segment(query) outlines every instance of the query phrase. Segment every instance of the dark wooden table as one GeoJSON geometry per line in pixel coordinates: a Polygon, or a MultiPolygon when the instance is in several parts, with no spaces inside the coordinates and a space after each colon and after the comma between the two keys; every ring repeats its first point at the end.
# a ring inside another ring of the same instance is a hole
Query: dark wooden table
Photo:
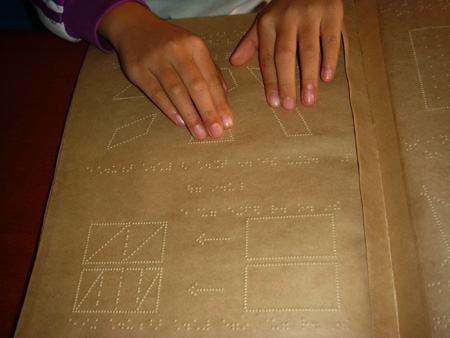
{"type": "Polygon", "coordinates": [[[47,32],[15,31],[0,31],[0,205],[0,337],[12,336],[18,318],[36,253],[42,220],[51,183],[57,154],[65,120],[78,73],[87,48],[87,43],[83,42],[75,44],[63,40],[47,32]]]}

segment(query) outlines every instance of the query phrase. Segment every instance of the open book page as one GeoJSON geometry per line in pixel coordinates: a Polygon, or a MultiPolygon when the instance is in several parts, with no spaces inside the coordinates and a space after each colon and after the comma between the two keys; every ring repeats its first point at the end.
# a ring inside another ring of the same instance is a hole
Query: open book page
{"type": "Polygon", "coordinates": [[[433,337],[448,337],[450,333],[450,222],[450,138],[450,4],[445,1],[378,1],[380,25],[389,84],[395,118],[411,216],[417,235],[418,246],[423,273],[423,278],[433,337]]]}
{"type": "Polygon", "coordinates": [[[125,79],[115,55],[106,55],[93,48],[89,50],[81,72],[67,122],[36,264],[16,336],[38,335],[47,337],[76,336],[183,336],[187,335],[272,337],[277,334],[285,336],[332,336],[363,337],[372,335],[363,221],[352,114],[342,54],[335,81],[319,88],[321,98],[315,108],[299,107],[291,112],[267,107],[257,58],[239,68],[231,67],[227,59],[253,20],[253,16],[185,20],[177,22],[205,39],[229,86],[228,98],[234,113],[235,127],[219,140],[196,141],[185,129],[177,128],[125,79]]]}

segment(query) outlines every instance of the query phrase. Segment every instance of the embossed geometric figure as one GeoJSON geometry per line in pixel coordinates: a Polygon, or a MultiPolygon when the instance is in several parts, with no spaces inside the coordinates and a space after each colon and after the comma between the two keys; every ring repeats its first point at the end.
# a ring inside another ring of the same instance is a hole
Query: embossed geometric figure
{"type": "Polygon", "coordinates": [[[247,69],[256,80],[261,86],[261,87],[265,87],[264,86],[262,75],[259,67],[247,67],[247,69]]]}
{"type": "Polygon", "coordinates": [[[136,87],[130,84],[129,84],[113,97],[113,101],[127,100],[138,99],[143,99],[147,97],[141,93],[136,87]]]}
{"type": "Polygon", "coordinates": [[[77,292],[74,303],[73,312],[80,313],[157,313],[162,276],[162,268],[94,268],[92,269],[83,269],[80,276],[77,292]]]}
{"type": "Polygon", "coordinates": [[[246,222],[246,256],[247,260],[266,260],[311,258],[332,258],[336,257],[336,239],[334,219],[334,214],[323,214],[313,215],[301,215],[270,217],[266,217],[248,218],[246,222]]]}
{"type": "MultiPolygon", "coordinates": [[[[311,136],[312,133],[309,127],[300,111],[296,106],[295,110],[295,114],[293,111],[287,111],[282,108],[274,109],[270,107],[279,125],[283,132],[286,137],[292,137],[311,136]]],[[[247,67],[247,69],[258,83],[264,88],[264,85],[261,73],[260,68],[256,67],[247,67]]]]}
{"type": "Polygon", "coordinates": [[[320,311],[324,312],[337,311],[340,309],[340,293],[337,263],[333,262],[289,262],[285,263],[275,263],[247,264],[245,271],[244,302],[244,309],[249,312],[284,312],[307,311],[320,311]],[[269,298],[263,295],[271,295],[269,298]]]}
{"type": "MultiPolygon", "coordinates": [[[[247,67],[247,69],[251,74],[257,81],[263,88],[264,86],[264,85],[261,71],[259,67],[247,67]]],[[[297,63],[296,66],[296,74],[299,74],[300,72],[300,68],[297,63]]],[[[296,81],[297,83],[297,88],[300,88],[300,81],[296,81]]]]}
{"type": "Polygon", "coordinates": [[[239,87],[234,76],[231,69],[227,67],[222,67],[224,68],[220,68],[222,72],[222,76],[223,76],[226,83],[228,87],[228,92],[229,92],[239,87]]]}
{"type": "Polygon", "coordinates": [[[129,222],[127,223],[97,223],[90,226],[83,260],[83,264],[111,264],[134,263],[162,263],[164,254],[167,225],[165,222],[129,222]]]}
{"type": "Polygon", "coordinates": [[[114,132],[107,146],[108,150],[129,142],[136,139],[148,134],[151,126],[157,114],[151,114],[132,122],[123,125],[117,128],[114,132]]]}
{"type": "Polygon", "coordinates": [[[234,142],[234,140],[231,130],[226,130],[220,139],[214,139],[198,140],[196,139],[191,136],[190,141],[189,139],[188,144],[206,144],[219,143],[230,142],[234,142]]]}
{"type": "Polygon", "coordinates": [[[432,216],[434,219],[436,228],[436,236],[433,237],[433,243],[429,243],[435,248],[441,248],[440,252],[446,252],[446,257],[442,257],[443,261],[441,264],[442,267],[448,267],[450,264],[450,242],[449,238],[450,228],[450,224],[448,220],[450,219],[450,203],[444,200],[438,198],[434,196],[429,193],[427,188],[424,185],[421,195],[425,197],[429,205],[432,216]]]}
{"type": "Polygon", "coordinates": [[[448,52],[448,47],[450,44],[450,26],[442,26],[438,27],[432,27],[416,29],[409,31],[412,47],[416,64],[426,110],[446,109],[450,107],[450,56],[448,52]]]}
{"type": "Polygon", "coordinates": [[[286,137],[294,137],[311,136],[312,134],[309,127],[299,109],[300,108],[295,107],[295,112],[286,110],[282,108],[275,109],[271,108],[271,109],[283,132],[286,137]]]}

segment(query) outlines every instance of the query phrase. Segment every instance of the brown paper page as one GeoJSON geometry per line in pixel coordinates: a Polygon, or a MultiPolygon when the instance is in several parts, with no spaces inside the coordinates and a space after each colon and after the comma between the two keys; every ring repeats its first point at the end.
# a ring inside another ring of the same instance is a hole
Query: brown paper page
{"type": "Polygon", "coordinates": [[[378,5],[383,46],[391,96],[395,119],[410,211],[410,215],[416,232],[420,259],[422,265],[424,286],[429,313],[429,320],[433,337],[448,337],[450,333],[450,290],[449,285],[450,275],[449,264],[450,250],[450,188],[450,150],[448,138],[450,134],[450,3],[443,1],[400,1],[396,2],[379,0],[378,5]]]}
{"type": "MultiPolygon", "coordinates": [[[[55,337],[78,336],[86,337],[191,336],[220,337],[238,336],[249,337],[297,336],[314,337],[372,337],[373,333],[362,207],[353,123],[343,56],[340,60],[335,80],[330,84],[320,86],[320,100],[315,108],[299,108],[292,112],[267,107],[256,58],[241,68],[229,66],[229,55],[252,22],[251,16],[187,20],[177,22],[205,39],[229,86],[228,96],[235,119],[235,127],[220,140],[195,141],[184,129],[176,128],[135,88],[124,78],[115,55],[106,55],[91,47],[81,72],[67,122],[43,229],[38,255],[16,335],[20,337],[55,337]]],[[[386,285],[387,298],[391,298],[392,285],[386,285]]],[[[346,24],[355,21],[351,11],[346,24]]]]}

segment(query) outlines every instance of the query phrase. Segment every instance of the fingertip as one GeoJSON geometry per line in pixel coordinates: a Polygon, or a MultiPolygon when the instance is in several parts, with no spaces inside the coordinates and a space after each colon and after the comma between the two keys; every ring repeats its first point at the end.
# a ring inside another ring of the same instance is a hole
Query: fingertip
{"type": "Polygon", "coordinates": [[[222,85],[222,87],[225,93],[229,92],[228,91],[228,86],[222,74],[221,69],[222,68],[220,68],[216,65],[215,65],[217,72],[218,76],[219,75],[222,85]]]}
{"type": "Polygon", "coordinates": [[[334,74],[333,69],[329,66],[325,66],[327,67],[323,67],[321,73],[321,78],[323,82],[330,82],[333,78],[334,74]]]}
{"type": "Polygon", "coordinates": [[[312,84],[306,84],[302,90],[302,94],[301,96],[302,100],[302,104],[307,107],[312,106],[316,103],[317,97],[316,93],[312,84]]]}
{"type": "Polygon", "coordinates": [[[241,46],[240,44],[232,54],[229,59],[230,63],[234,66],[240,66],[242,65],[250,58],[253,53],[250,55],[250,57],[246,56],[244,52],[242,51],[243,47],[241,49],[240,45],[241,46]]]}
{"type": "Polygon", "coordinates": [[[229,92],[228,91],[228,86],[225,81],[226,80],[222,79],[222,86],[225,93],[229,92]]]}
{"type": "Polygon", "coordinates": [[[182,115],[177,114],[175,118],[175,122],[177,126],[181,127],[185,127],[186,126],[185,122],[181,116],[182,115]]]}
{"type": "Polygon", "coordinates": [[[222,123],[225,130],[231,129],[232,128],[234,123],[233,120],[232,116],[229,115],[229,114],[225,114],[221,116],[222,123]]]}
{"type": "Polygon", "coordinates": [[[279,93],[273,93],[268,96],[268,102],[271,107],[276,108],[280,107],[281,103],[280,98],[278,94],[279,93]]]}
{"type": "Polygon", "coordinates": [[[194,128],[192,133],[195,138],[201,140],[205,139],[207,136],[208,135],[203,125],[199,124],[197,124],[194,128]]]}
{"type": "Polygon", "coordinates": [[[290,97],[285,97],[282,102],[282,105],[284,109],[289,110],[293,110],[295,108],[296,104],[294,99],[290,97]]]}
{"type": "Polygon", "coordinates": [[[210,133],[209,133],[212,138],[219,138],[222,136],[223,132],[223,128],[220,124],[216,122],[211,125],[209,129],[210,133]]]}
{"type": "Polygon", "coordinates": [[[234,56],[238,53],[238,50],[239,46],[238,46],[235,51],[234,50],[229,59],[230,63],[234,66],[237,66],[235,59],[238,57],[234,56]]]}
{"type": "Polygon", "coordinates": [[[234,66],[238,66],[242,65],[248,61],[254,54],[259,48],[258,43],[258,37],[257,33],[256,26],[255,24],[247,33],[240,42],[230,57],[229,62],[234,66]]]}

